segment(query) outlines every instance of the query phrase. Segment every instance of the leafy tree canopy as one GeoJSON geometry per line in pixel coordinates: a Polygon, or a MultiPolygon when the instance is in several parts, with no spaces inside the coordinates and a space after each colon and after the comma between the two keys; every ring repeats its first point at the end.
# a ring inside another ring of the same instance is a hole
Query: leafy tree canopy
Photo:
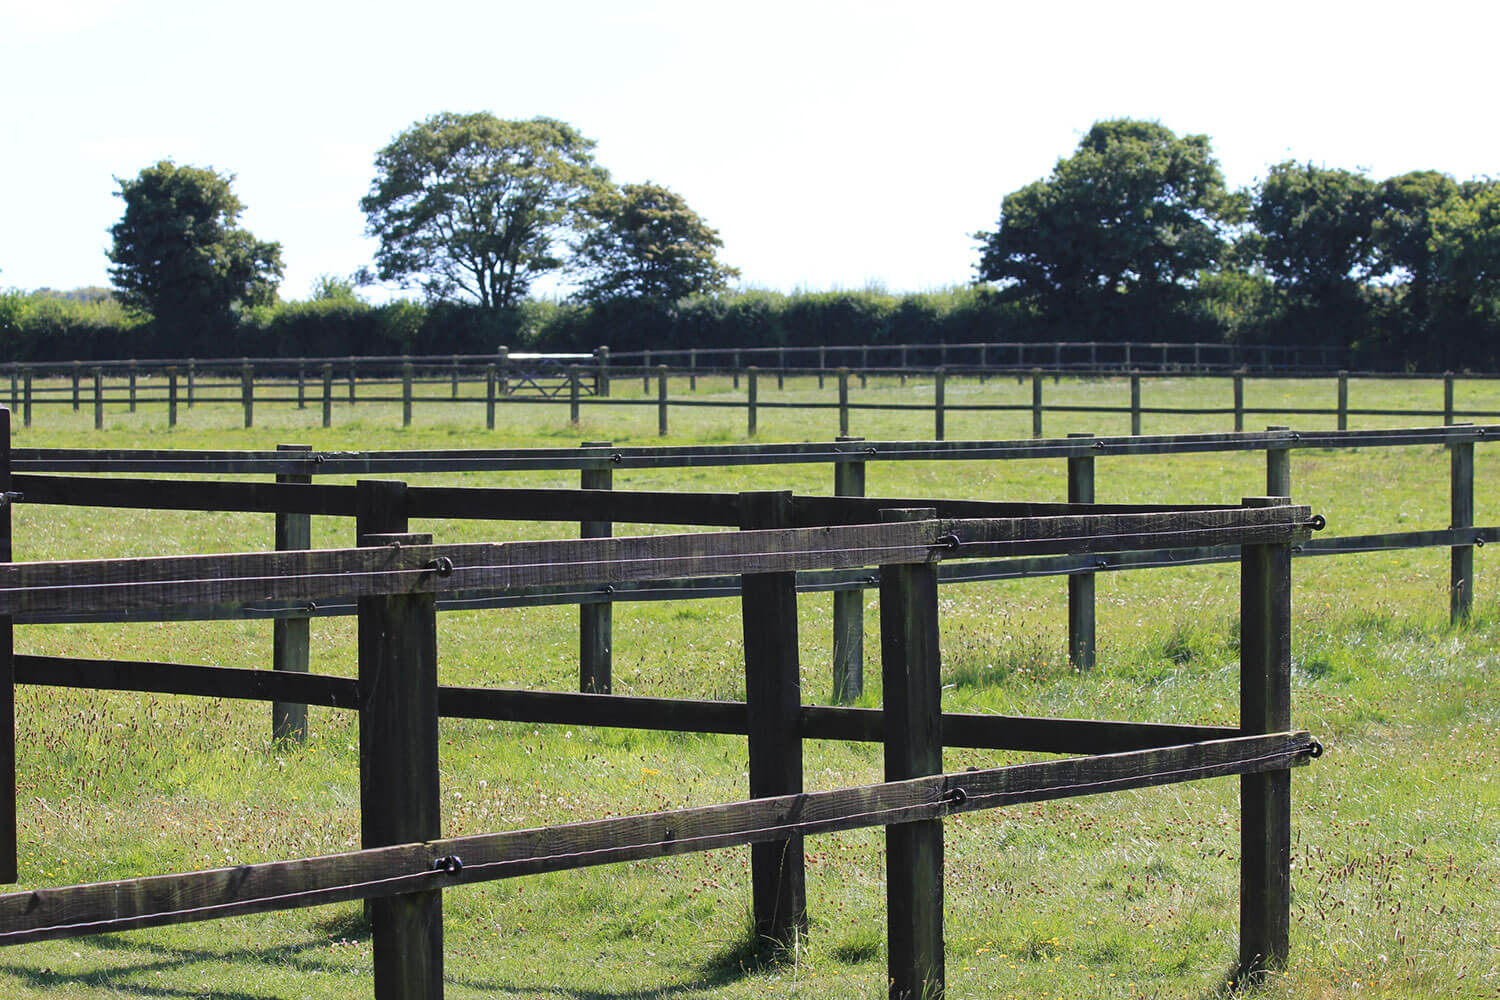
{"type": "Polygon", "coordinates": [[[670,304],[690,295],[724,290],[740,272],[719,262],[715,253],[723,244],[719,236],[677,193],[654,183],[627,185],[593,201],[593,213],[597,222],[578,242],[574,264],[585,276],[578,297],[594,302],[625,298],[644,299],[660,304],[670,304]]]}
{"type": "Polygon", "coordinates": [[[420,286],[431,299],[470,298],[489,310],[515,305],[526,293],[534,277],[563,265],[556,252],[565,229],[583,219],[584,201],[608,188],[608,173],[592,159],[593,143],[563,122],[541,117],[525,121],[502,120],[489,113],[459,114],[444,112],[413,125],[376,154],[376,176],[361,206],[367,217],[367,233],[380,241],[375,259],[379,278],[420,286]]]}
{"type": "Polygon", "coordinates": [[[1356,296],[1360,285],[1373,271],[1375,259],[1374,224],[1382,209],[1377,185],[1360,173],[1286,161],[1272,167],[1257,193],[1250,217],[1258,234],[1259,259],[1278,287],[1301,300],[1326,302],[1356,296]]]}
{"type": "Polygon", "coordinates": [[[1223,228],[1242,213],[1237,199],[1228,192],[1206,135],[1180,137],[1159,123],[1122,119],[1093,124],[1073,155],[1060,160],[1050,175],[1006,196],[996,231],[976,234],[982,245],[978,280],[1003,283],[1009,296],[1029,300],[1043,307],[1078,306],[1122,293],[1169,300],[1200,271],[1215,264],[1224,249],[1223,228]]]}
{"type": "Polygon", "coordinates": [[[134,180],[115,179],[126,208],[120,221],[111,229],[110,278],[123,304],[150,314],[161,328],[178,331],[219,328],[231,319],[233,306],[265,304],[274,301],[282,267],[280,243],[261,241],[236,224],[244,206],[231,190],[232,176],[164,160],[142,170],[134,180]]]}

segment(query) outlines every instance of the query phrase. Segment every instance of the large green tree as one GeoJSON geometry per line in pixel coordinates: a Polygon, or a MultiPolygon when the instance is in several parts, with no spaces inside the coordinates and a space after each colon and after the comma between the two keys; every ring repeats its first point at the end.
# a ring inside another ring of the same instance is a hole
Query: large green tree
{"type": "Polygon", "coordinates": [[[523,121],[502,120],[489,113],[459,114],[443,112],[411,126],[377,154],[375,179],[361,206],[367,217],[367,233],[380,241],[375,257],[379,278],[419,286],[433,299],[469,298],[490,310],[516,305],[537,275],[562,267],[558,251],[569,228],[586,220],[585,202],[608,187],[608,173],[593,160],[594,143],[563,122],[541,117],[523,121]]]}
{"type": "Polygon", "coordinates": [[[1302,301],[1342,301],[1356,295],[1373,270],[1375,259],[1374,223],[1382,208],[1376,184],[1360,173],[1287,161],[1273,166],[1257,191],[1251,213],[1260,261],[1281,290],[1302,301]]]}
{"type": "Polygon", "coordinates": [[[666,305],[693,294],[722,291],[740,272],[719,262],[717,252],[723,245],[719,235],[675,192],[653,183],[627,185],[594,200],[592,212],[597,223],[579,239],[573,264],[583,275],[579,296],[586,301],[597,302],[619,299],[636,299],[666,305]]]}
{"type": "Polygon", "coordinates": [[[1005,196],[997,229],[975,235],[981,242],[978,280],[1000,284],[1006,297],[1029,302],[1054,319],[1087,325],[1113,323],[1123,310],[1181,302],[1198,272],[1215,265],[1224,249],[1224,229],[1242,213],[1239,201],[1228,192],[1206,135],[1177,136],[1159,123],[1126,119],[1095,122],[1072,155],[1059,161],[1050,175],[1005,196]]]}
{"type": "Polygon", "coordinates": [[[232,176],[165,160],[142,170],[135,179],[116,179],[125,207],[121,220],[111,228],[110,277],[121,301],[130,307],[150,314],[168,346],[183,343],[183,339],[220,331],[231,321],[234,306],[272,303],[282,272],[280,243],[260,241],[236,223],[244,207],[231,188],[232,176]]]}

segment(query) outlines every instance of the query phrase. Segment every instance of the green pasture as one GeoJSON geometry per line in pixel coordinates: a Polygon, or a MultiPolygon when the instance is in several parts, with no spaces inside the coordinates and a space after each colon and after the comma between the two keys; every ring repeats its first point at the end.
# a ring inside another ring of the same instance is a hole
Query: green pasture
{"type": "MultiPolygon", "coordinates": [[[[1292,964],[1258,995],[1278,998],[1500,996],[1500,599],[1500,563],[1477,550],[1475,616],[1466,628],[1449,628],[1446,550],[1299,559],[1294,565],[1294,723],[1322,739],[1328,753],[1295,775],[1292,964]]],[[[1238,904],[1238,782],[1224,779],[970,814],[947,820],[946,929],[950,997],[1216,998],[1232,992],[1238,904]]],[[[337,852],[358,847],[357,730],[352,714],[315,708],[306,746],[272,745],[267,704],[28,687],[16,692],[22,889],[337,852]]],[[[869,829],[807,841],[811,933],[794,950],[768,955],[748,933],[748,849],[737,849],[465,887],[445,893],[447,996],[582,1000],[885,996],[883,836],[869,829]]],[[[1231,565],[1099,575],[1099,668],[1081,675],[1067,665],[1062,578],[944,587],[942,594],[945,709],[1214,723],[1236,722],[1238,572],[1231,565]]],[[[247,431],[238,402],[182,407],[170,433],[161,404],[107,407],[105,432],[94,431],[91,407],[41,406],[14,446],[264,448],[295,441],[330,450],[737,442],[745,438],[744,409],[674,407],[669,437],[657,438],[655,407],[585,408],[581,425],[568,425],[566,404],[503,406],[496,432],[484,431],[484,403],[417,402],[413,426],[402,430],[399,403],[337,402],[327,431],[310,381],[308,409],[260,404],[247,431]]],[[[741,738],[445,721],[442,732],[444,833],[462,835],[743,798],[747,764],[741,738]]],[[[0,950],[0,995],[22,998],[345,997],[371,994],[371,947],[358,904],[339,905],[0,950]]],[[[737,601],[617,604],[614,615],[615,690],[642,695],[741,698],[744,682],[737,601]]],[[[1447,527],[1448,455],[1426,447],[1292,452],[1293,490],[1340,534],[1447,527]]],[[[269,549],[271,517],[27,507],[14,509],[17,560],[269,549]]],[[[438,624],[441,681],[568,690],[577,684],[577,611],[549,608],[445,614],[438,624]]],[[[18,651],[268,667],[269,622],[19,627],[18,651]]],[[[1266,491],[1263,454],[1099,458],[1099,501],[1230,502],[1266,491]]],[[[1064,461],[870,463],[869,494],[1062,500],[1064,461]]],[[[615,488],[832,491],[829,465],[616,472],[615,488]]],[[[799,601],[804,702],[829,701],[831,597],[808,594],[799,601]]],[[[881,779],[878,745],[808,744],[805,784],[817,790],[881,779]]],[[[838,430],[835,410],[762,409],[759,441],[827,440],[838,430]]],[[[1440,408],[1443,385],[1433,381],[1351,383],[1351,407],[1440,408]]],[[[313,670],[349,675],[355,671],[354,619],[313,620],[313,670]]],[[[1228,407],[1228,380],[1148,379],[1145,406],[1228,407]]],[[[1334,381],[1247,381],[1247,406],[1333,406],[1334,381]]],[[[577,535],[573,526],[417,521],[440,541],[577,535]]],[[[948,413],[948,438],[1028,438],[1031,413],[948,413]]],[[[929,438],[931,412],[867,411],[853,414],[851,432],[874,438],[929,438]]],[[[1048,380],[1047,401],[1129,406],[1125,380],[1048,380]]],[[[421,483],[576,486],[576,471],[428,476],[421,483]]],[[[1129,413],[1048,413],[1047,433],[1129,433],[1129,413]]],[[[946,400],[1030,403],[1031,385],[950,379],[946,400]]],[[[1476,524],[1500,523],[1492,445],[1476,448],[1476,524]]],[[[855,381],[855,401],[929,402],[931,382],[855,381]]],[[[760,402],[833,401],[812,379],[761,378],[760,402]]],[[[1146,415],[1146,434],[1231,429],[1230,416],[1146,415]]],[[[1500,409],[1500,383],[1459,383],[1459,407],[1500,409]]],[[[879,692],[878,620],[868,593],[866,688],[879,692]]],[[[316,546],[352,544],[351,521],[314,519],[316,546]]],[[[1247,417],[1246,427],[1331,428],[1333,417],[1247,417]]],[[[1023,755],[949,750],[948,769],[1026,759],[1023,755]]],[[[696,398],[742,401],[726,379],[703,379],[696,398]]],[[[1352,418],[1351,427],[1434,425],[1437,418],[1352,418]]],[[[641,397],[641,381],[618,379],[613,398],[641,397]]]]}

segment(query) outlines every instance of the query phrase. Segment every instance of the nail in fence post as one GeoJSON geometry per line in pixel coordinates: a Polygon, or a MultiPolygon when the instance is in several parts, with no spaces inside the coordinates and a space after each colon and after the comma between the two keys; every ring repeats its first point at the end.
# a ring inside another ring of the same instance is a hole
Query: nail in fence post
{"type": "Polygon", "coordinates": [[[486,367],[486,426],[488,430],[493,430],[495,426],[495,417],[497,382],[497,365],[491,364],[486,367]]]}
{"type": "Polygon", "coordinates": [[[74,412],[80,411],[80,380],[81,362],[74,361],[72,367],[71,373],[72,383],[72,408],[74,412]]]}
{"type": "Polygon", "coordinates": [[[568,377],[570,416],[570,424],[576,427],[580,420],[580,383],[579,366],[571,363],[568,367],[568,377]]]}
{"type": "MultiPolygon", "coordinates": [[[[1266,487],[1268,495],[1290,497],[1292,493],[1291,482],[1290,449],[1286,447],[1267,446],[1266,454],[1267,464],[1266,487]]],[[[1290,427],[1279,425],[1267,426],[1267,432],[1287,432],[1290,427]]]]}
{"type": "MultiPolygon", "coordinates": [[[[580,692],[607,694],[612,691],[612,604],[607,601],[580,603],[580,692]]],[[[585,490],[612,490],[612,468],[607,451],[600,451],[598,464],[582,467],[580,475],[580,487],[585,490]]],[[[580,538],[606,538],[612,536],[612,522],[608,520],[581,521],[580,538]]],[[[612,442],[586,442],[581,446],[588,449],[610,449],[612,442]]]]}
{"type": "Polygon", "coordinates": [[[944,368],[938,367],[934,373],[934,422],[935,440],[940,441],[944,440],[945,428],[945,389],[946,373],[944,368]]]}
{"type": "Polygon", "coordinates": [[[1142,433],[1141,410],[1141,378],[1138,372],[1132,372],[1130,379],[1131,434],[1138,437],[1142,433]]]}
{"type": "MultiPolygon", "coordinates": [[[[923,563],[880,566],[880,609],[885,781],[895,781],[942,772],[942,747],[936,563],[923,563]]],[[[944,850],[942,820],[934,819],[886,826],[887,868],[888,974],[891,1000],[917,1000],[944,995],[943,901],[944,850]]],[[[882,521],[932,520],[937,516],[934,509],[881,510],[882,521]]]]}
{"type": "Polygon", "coordinates": [[[137,379],[138,373],[136,367],[132,364],[128,373],[129,412],[134,413],[137,409],[137,379]]]}
{"type": "Polygon", "coordinates": [[[1043,378],[1040,369],[1034,369],[1032,373],[1032,438],[1041,438],[1043,434],[1043,378]]]}
{"type": "MultiPolygon", "coordinates": [[[[440,837],[435,599],[431,593],[409,593],[358,598],[358,679],[362,703],[359,714],[361,845],[366,848],[425,841],[440,837]]],[[[374,959],[374,995],[381,1000],[436,1000],[442,996],[442,890],[433,889],[369,901],[374,959]]],[[[362,481],[356,487],[359,545],[385,549],[388,561],[398,559],[397,541],[403,546],[429,544],[432,536],[403,533],[407,523],[405,483],[362,481]]]]}
{"type": "Polygon", "coordinates": [[[92,371],[93,391],[93,408],[94,428],[101,431],[104,425],[103,412],[103,379],[102,368],[94,367],[92,371]]]}
{"type": "MultiPolygon", "coordinates": [[[[832,694],[834,703],[847,703],[859,698],[863,691],[864,589],[857,589],[833,591],[833,658],[832,694]]],[[[861,459],[856,461],[836,462],[834,466],[835,479],[834,494],[841,497],[864,497],[866,487],[866,462],[861,459]]],[[[865,438],[842,435],[836,439],[842,443],[861,443],[865,438]]],[[[847,379],[847,369],[841,369],[841,374],[847,379]]]]}
{"type": "MultiPolygon", "coordinates": [[[[1290,770],[1241,776],[1241,854],[1240,975],[1251,981],[1262,980],[1267,970],[1285,966],[1289,951],[1290,895],[1290,770]]],[[[1241,546],[1241,734],[1256,735],[1290,730],[1291,586],[1291,546],[1287,542],[1241,546]]],[[[1284,498],[1245,498],[1244,505],[1254,507],[1276,506],[1289,502],[1284,498]]]]}
{"type": "Polygon", "coordinates": [[[331,427],[331,413],[333,389],[333,365],[329,363],[324,363],[321,370],[322,380],[322,406],[321,421],[324,428],[331,427]]]}
{"type": "Polygon", "coordinates": [[[1338,374],[1337,391],[1337,426],[1338,430],[1346,430],[1348,426],[1348,373],[1341,370],[1338,374]]]}
{"type": "MultiPolygon", "coordinates": [[[[800,733],[800,676],[798,649],[796,577],[792,571],[741,575],[750,798],[800,794],[803,790],[803,751],[800,733]]],[[[757,936],[790,945],[807,927],[803,837],[793,836],[786,839],[751,845],[752,907],[757,936]]],[[[741,528],[750,530],[785,528],[792,526],[791,493],[766,491],[739,494],[741,528]]]]}
{"type": "Polygon", "coordinates": [[[177,369],[173,367],[167,367],[166,372],[168,383],[168,423],[169,429],[175,427],[177,423],[178,410],[177,369]]]}
{"type": "Polygon", "coordinates": [[[1233,395],[1234,429],[1237,433],[1244,430],[1244,377],[1242,373],[1235,373],[1233,377],[1233,395]]]}
{"type": "MultiPolygon", "coordinates": [[[[1074,668],[1081,671],[1093,670],[1095,663],[1096,635],[1096,574],[1091,571],[1071,574],[1067,577],[1068,587],[1069,659],[1074,668]]],[[[1091,450],[1070,456],[1067,460],[1067,475],[1068,503],[1073,504],[1093,504],[1095,500],[1095,467],[1094,454],[1091,450]]],[[[1094,439],[1095,435],[1089,432],[1069,433],[1068,438],[1094,439]]]]}
{"type": "Polygon", "coordinates": [[[401,369],[402,389],[402,427],[409,427],[412,419],[412,391],[413,365],[408,361],[403,361],[401,369]]]}
{"type": "MultiPolygon", "coordinates": [[[[307,673],[310,665],[310,619],[305,616],[275,618],[273,624],[273,670],[307,673]]],[[[305,744],[308,731],[308,712],[306,704],[272,701],[272,741],[289,740],[305,744]]],[[[276,551],[311,550],[311,515],[303,513],[276,512],[275,516],[274,541],[276,551]]],[[[276,483],[310,484],[313,477],[304,473],[276,473],[276,483]]],[[[282,444],[277,446],[277,452],[309,453],[312,446],[302,444],[282,444]]]]}
{"type": "Polygon", "coordinates": [[[839,430],[840,435],[847,435],[849,430],[849,373],[847,368],[840,368],[838,372],[838,396],[839,430]]]}
{"type": "Polygon", "coordinates": [[[747,371],[747,436],[755,438],[757,431],[758,374],[758,368],[750,365],[747,371]]]}
{"type": "Polygon", "coordinates": [[[244,364],[241,370],[242,392],[242,402],[244,413],[244,428],[251,428],[253,424],[254,389],[252,365],[244,364]]]}
{"type": "MultiPolygon", "coordinates": [[[[1456,529],[1472,528],[1474,523],[1474,442],[1469,440],[1453,442],[1450,447],[1451,528],[1456,529]]],[[[1451,550],[1450,595],[1450,621],[1456,625],[1468,619],[1472,607],[1473,597],[1474,547],[1470,545],[1454,545],[1451,550]]]]}
{"type": "Polygon", "coordinates": [[[658,436],[666,436],[668,432],[668,410],[667,365],[660,365],[657,370],[658,422],[658,436]]]}
{"type": "MultiPolygon", "coordinates": [[[[0,616],[0,724],[4,730],[0,737],[0,884],[16,883],[19,877],[18,864],[16,777],[14,633],[12,616],[0,616]]],[[[0,408],[0,493],[8,493],[11,488],[11,411],[0,408]]],[[[7,499],[0,507],[0,563],[10,563],[13,557],[12,541],[11,505],[7,499]]]]}
{"type": "Polygon", "coordinates": [[[1444,396],[1443,407],[1444,415],[1443,422],[1445,426],[1454,425],[1454,374],[1450,371],[1444,374],[1444,396]]]}

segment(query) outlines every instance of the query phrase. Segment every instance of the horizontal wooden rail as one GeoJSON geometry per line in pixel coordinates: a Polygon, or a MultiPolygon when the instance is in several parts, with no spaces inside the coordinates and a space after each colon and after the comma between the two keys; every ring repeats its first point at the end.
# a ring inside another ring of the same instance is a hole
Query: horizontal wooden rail
{"type": "Polygon", "coordinates": [[[168,925],[356,899],[369,899],[532,874],[676,855],[815,834],[908,822],[1018,804],[1232,775],[1267,773],[1305,764],[1318,749],[1307,732],[1293,732],[1232,738],[1098,756],[1081,757],[946,774],[823,792],[806,793],[535,829],[452,838],[303,859],[85,885],[29,890],[0,896],[0,944],[74,937],[124,929],[168,925]]]}

